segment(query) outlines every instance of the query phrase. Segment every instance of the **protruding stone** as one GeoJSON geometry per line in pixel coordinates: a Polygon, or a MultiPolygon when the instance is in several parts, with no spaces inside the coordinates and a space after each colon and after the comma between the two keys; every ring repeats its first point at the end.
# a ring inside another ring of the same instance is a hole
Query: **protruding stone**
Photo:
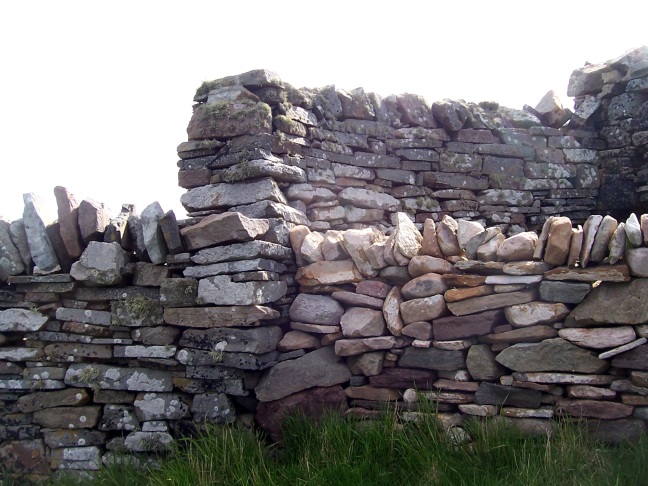
{"type": "Polygon", "coordinates": [[[135,210],[135,206],[132,204],[123,204],[120,212],[116,217],[111,218],[110,222],[105,229],[103,241],[108,243],[113,242],[118,242],[123,248],[131,250],[133,246],[130,237],[131,235],[128,229],[128,220],[135,210]]]}
{"type": "Polygon", "coordinates": [[[315,263],[324,260],[322,249],[324,239],[322,234],[317,232],[313,232],[306,235],[301,246],[300,250],[303,260],[306,264],[315,263]]]}
{"type": "Polygon", "coordinates": [[[340,322],[343,334],[347,338],[380,336],[384,333],[386,324],[381,311],[373,310],[359,307],[350,307],[341,318],[340,322]]]}
{"type": "Polygon", "coordinates": [[[505,309],[506,320],[512,325],[520,327],[531,326],[541,324],[550,324],[562,320],[570,313],[570,309],[561,303],[557,303],[553,304],[540,302],[531,302],[529,303],[510,306],[505,309]]]}
{"type": "Polygon", "coordinates": [[[366,228],[362,230],[348,230],[344,232],[343,239],[343,244],[346,251],[352,259],[359,271],[364,275],[368,277],[373,277],[378,274],[371,266],[364,250],[368,248],[377,241],[381,241],[384,237],[379,231],[373,228],[366,228]]]}
{"type": "Polygon", "coordinates": [[[181,229],[181,233],[189,250],[194,250],[228,242],[247,241],[253,240],[259,236],[265,234],[269,228],[268,221],[263,219],[252,219],[235,212],[227,212],[222,214],[212,215],[205,218],[200,222],[195,225],[181,229]]]}
{"type": "Polygon", "coordinates": [[[334,349],[337,356],[351,356],[373,351],[386,350],[392,349],[396,344],[396,338],[393,336],[380,336],[361,339],[342,339],[335,341],[334,349]]]}
{"type": "Polygon", "coordinates": [[[442,253],[446,257],[460,254],[461,250],[459,246],[457,235],[458,227],[457,221],[451,217],[446,215],[437,226],[437,242],[442,253]]]}
{"type": "Polygon", "coordinates": [[[107,225],[110,223],[110,210],[105,204],[89,199],[85,199],[80,204],[78,208],[78,222],[81,238],[86,245],[91,241],[103,241],[103,234],[107,225]]]}
{"type": "Polygon", "coordinates": [[[29,193],[23,195],[24,203],[23,220],[31,257],[35,263],[34,273],[39,274],[46,274],[55,272],[61,269],[60,265],[51,241],[46,230],[46,226],[52,222],[44,210],[43,203],[35,194],[29,193]]]}
{"type": "Polygon", "coordinates": [[[583,228],[583,241],[580,254],[580,262],[582,267],[585,268],[589,262],[593,244],[599,227],[603,220],[603,216],[597,215],[591,215],[586,221],[583,228]]]}
{"type": "Polygon", "coordinates": [[[273,179],[267,177],[253,181],[247,181],[239,183],[221,183],[198,187],[190,190],[181,197],[181,202],[188,210],[193,211],[231,207],[253,203],[264,200],[268,200],[285,204],[287,202],[283,194],[273,179]]]}
{"type": "Polygon", "coordinates": [[[0,332],[34,332],[39,330],[44,326],[48,319],[47,316],[43,315],[39,312],[25,309],[20,309],[14,308],[0,311],[0,332]]]}
{"type": "Polygon", "coordinates": [[[596,349],[607,349],[623,345],[633,341],[636,337],[634,329],[630,326],[619,326],[621,327],[607,328],[600,327],[587,329],[583,328],[565,328],[558,331],[559,336],[579,346],[596,349]]]}
{"type": "Polygon", "coordinates": [[[519,291],[500,294],[491,295],[480,297],[476,297],[458,302],[448,303],[448,308],[455,316],[461,316],[471,314],[490,309],[495,309],[512,305],[528,303],[535,300],[535,292],[531,291],[519,291]]]}
{"type": "Polygon", "coordinates": [[[433,219],[427,218],[424,223],[423,238],[419,252],[420,255],[427,255],[439,258],[443,258],[443,254],[439,246],[437,239],[436,227],[433,219]]]}
{"type": "Polygon", "coordinates": [[[404,323],[400,313],[400,307],[404,301],[401,293],[399,287],[393,287],[386,296],[382,310],[388,331],[395,336],[401,335],[404,325],[404,323]]]}
{"type": "Polygon", "coordinates": [[[544,254],[544,261],[549,264],[554,265],[562,265],[566,264],[572,237],[572,227],[571,220],[566,217],[557,217],[552,220],[549,230],[546,248],[544,254]]]}
{"type": "Polygon", "coordinates": [[[0,280],[3,280],[12,275],[17,275],[24,272],[25,268],[19,251],[14,244],[10,235],[10,222],[0,219],[0,280]]]}
{"type": "Polygon", "coordinates": [[[559,302],[573,304],[579,304],[587,296],[591,289],[590,283],[580,283],[562,282],[545,280],[540,283],[539,289],[540,299],[544,301],[553,302],[559,302]]]}
{"type": "Polygon", "coordinates": [[[155,202],[149,205],[142,211],[141,216],[144,240],[145,246],[150,259],[153,264],[160,264],[165,263],[168,252],[162,231],[159,225],[160,218],[164,216],[164,212],[159,203],[155,202]]]}
{"type": "Polygon", "coordinates": [[[534,232],[523,232],[508,238],[504,240],[497,250],[497,260],[506,262],[513,261],[532,260],[538,238],[537,234],[534,232]]]}
{"type": "Polygon", "coordinates": [[[351,374],[347,366],[341,363],[331,347],[325,347],[307,354],[300,358],[279,363],[270,369],[261,379],[255,390],[257,398],[262,402],[266,402],[280,399],[292,394],[311,387],[326,387],[346,382],[351,378],[351,374]]]}
{"type": "Polygon", "coordinates": [[[501,364],[515,371],[523,372],[554,371],[580,373],[602,373],[608,368],[609,363],[596,357],[593,353],[576,346],[561,338],[546,339],[540,343],[526,344],[516,344],[505,349],[497,355],[496,360],[501,364]]]}
{"type": "Polygon", "coordinates": [[[338,194],[339,201],[343,204],[349,204],[356,207],[371,209],[378,209],[390,211],[398,211],[401,205],[399,200],[387,194],[360,188],[348,187],[338,194]]]}
{"type": "Polygon", "coordinates": [[[640,223],[635,213],[631,213],[631,214],[627,219],[625,223],[625,232],[627,236],[627,241],[634,247],[640,247],[644,241],[644,236],[642,236],[642,228],[640,223]]]}
{"type": "Polygon", "coordinates": [[[575,268],[559,267],[545,273],[545,279],[552,281],[561,281],[570,280],[584,282],[594,282],[598,281],[609,282],[625,282],[630,280],[629,268],[623,264],[612,265],[598,266],[590,268],[575,268]]]}
{"type": "Polygon", "coordinates": [[[122,280],[121,270],[126,263],[126,256],[119,243],[106,243],[91,241],[86,248],[78,261],[73,264],[71,269],[70,274],[75,280],[84,281],[96,285],[108,286],[120,283],[122,280]]]}
{"type": "Polygon", "coordinates": [[[293,330],[286,333],[278,344],[277,349],[282,352],[288,352],[303,349],[317,349],[321,347],[320,343],[320,339],[312,335],[302,331],[297,330],[293,330]]]}
{"type": "Polygon", "coordinates": [[[461,219],[457,221],[458,226],[457,231],[457,236],[459,247],[462,249],[466,249],[470,240],[475,236],[485,231],[485,230],[482,224],[476,221],[461,220],[461,219]]]}

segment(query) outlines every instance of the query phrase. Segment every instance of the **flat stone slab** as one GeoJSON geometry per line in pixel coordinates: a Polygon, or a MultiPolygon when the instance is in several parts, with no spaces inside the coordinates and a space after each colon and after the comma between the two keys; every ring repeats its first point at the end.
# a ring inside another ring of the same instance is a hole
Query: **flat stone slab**
{"type": "Polygon", "coordinates": [[[267,220],[263,219],[253,219],[236,212],[226,212],[226,213],[210,215],[194,225],[183,228],[180,231],[188,250],[196,250],[207,247],[229,242],[246,241],[250,241],[261,235],[265,234],[269,229],[269,224],[267,220]]]}
{"type": "Polygon", "coordinates": [[[259,258],[281,261],[291,259],[292,255],[291,249],[277,244],[259,240],[255,240],[242,243],[235,243],[223,246],[201,249],[196,254],[191,257],[191,261],[201,265],[224,262],[242,260],[249,260],[259,258]]]}
{"type": "Polygon", "coordinates": [[[561,338],[545,339],[541,343],[527,344],[516,344],[501,351],[496,358],[499,363],[517,372],[529,372],[550,371],[584,373],[602,373],[609,367],[609,362],[600,359],[591,352],[572,344],[561,338]]]}
{"type": "Polygon", "coordinates": [[[549,281],[545,280],[540,283],[539,290],[540,299],[544,301],[577,304],[581,303],[585,297],[589,294],[592,286],[588,283],[578,283],[554,281],[549,281]]]}
{"type": "Polygon", "coordinates": [[[268,307],[255,305],[253,306],[234,306],[202,307],[168,308],[164,310],[164,321],[168,324],[194,328],[231,327],[241,326],[240,327],[256,326],[260,325],[262,320],[276,319],[280,316],[279,312],[268,307]]]}
{"type": "Polygon", "coordinates": [[[486,310],[499,308],[519,304],[524,304],[535,300],[536,291],[521,291],[517,292],[513,292],[472,298],[458,302],[447,303],[448,308],[455,316],[460,316],[477,313],[486,310]]]}
{"type": "Polygon", "coordinates": [[[466,365],[464,355],[462,351],[454,350],[456,351],[441,350],[434,348],[421,348],[407,347],[397,363],[402,367],[418,368],[432,370],[445,370],[450,371],[454,370],[465,369],[466,365]]]}
{"type": "Polygon", "coordinates": [[[614,381],[615,377],[611,375],[591,374],[578,374],[555,372],[526,372],[524,373],[516,372],[512,374],[515,381],[550,384],[565,384],[584,385],[601,386],[609,385],[614,381]]]}
{"type": "Polygon", "coordinates": [[[434,338],[438,340],[450,340],[461,339],[473,336],[477,336],[489,334],[494,326],[504,322],[504,315],[502,310],[492,310],[468,316],[451,316],[435,319],[433,322],[434,338]]]}
{"type": "Polygon", "coordinates": [[[569,319],[574,321],[579,326],[594,324],[627,324],[631,325],[644,323],[648,314],[648,279],[639,278],[626,283],[603,283],[592,290],[584,300],[570,314],[569,319]]]}
{"type": "Polygon", "coordinates": [[[198,187],[190,190],[181,197],[181,202],[186,209],[190,211],[197,211],[209,209],[227,208],[246,204],[250,204],[264,200],[268,200],[286,204],[287,202],[284,195],[272,178],[267,177],[254,181],[248,181],[240,183],[222,183],[198,187]]]}
{"type": "Polygon", "coordinates": [[[85,388],[99,387],[99,389],[161,392],[170,392],[173,386],[172,373],[168,371],[156,370],[141,368],[128,368],[97,364],[71,364],[65,376],[65,383],[70,386],[85,388]]]}
{"type": "Polygon", "coordinates": [[[392,349],[396,344],[396,338],[392,336],[380,336],[361,339],[340,339],[335,341],[334,347],[336,355],[341,356],[353,356],[367,352],[392,349]]]}
{"type": "Polygon", "coordinates": [[[564,328],[557,331],[560,337],[580,346],[596,349],[607,349],[623,345],[632,342],[637,337],[633,327],[629,326],[621,326],[619,327],[605,328],[601,327],[591,328],[564,328]]]}
{"type": "Polygon", "coordinates": [[[203,330],[187,329],[183,334],[179,342],[180,346],[192,348],[213,350],[217,353],[230,352],[237,352],[259,354],[263,354],[276,350],[277,346],[283,335],[281,328],[273,326],[247,329],[227,328],[212,328],[203,330]]]}
{"type": "Polygon", "coordinates": [[[249,260],[233,261],[203,265],[194,266],[186,268],[183,273],[185,277],[192,278],[201,278],[218,275],[224,275],[239,274],[244,272],[261,271],[266,271],[278,273],[283,273],[287,270],[286,266],[273,260],[267,260],[263,258],[258,258],[249,260]]]}
{"type": "Polygon", "coordinates": [[[254,282],[232,282],[231,277],[227,275],[221,275],[205,278],[200,280],[198,286],[198,296],[196,300],[197,304],[234,305],[261,305],[279,300],[287,293],[287,285],[285,281],[254,282]]]}
{"type": "Polygon", "coordinates": [[[628,266],[623,264],[615,265],[603,265],[587,268],[579,268],[559,267],[545,273],[545,279],[552,281],[563,281],[568,280],[593,283],[597,281],[610,282],[624,282],[630,280],[630,272],[628,266]]]}
{"type": "Polygon", "coordinates": [[[350,283],[357,283],[364,280],[364,276],[350,259],[340,261],[323,261],[314,263],[298,269],[295,277],[299,284],[305,286],[328,285],[336,285],[350,283]]]}
{"type": "Polygon", "coordinates": [[[262,402],[277,400],[311,387],[327,387],[346,382],[351,378],[351,374],[347,366],[340,362],[331,346],[308,353],[300,358],[279,363],[268,371],[261,379],[255,390],[257,398],[262,402]]]}
{"type": "Polygon", "coordinates": [[[25,309],[8,309],[0,312],[0,332],[32,332],[40,330],[48,320],[48,317],[43,315],[39,312],[25,309]]]}
{"type": "Polygon", "coordinates": [[[530,390],[484,382],[480,384],[475,396],[475,403],[482,405],[495,405],[500,406],[504,405],[527,408],[539,408],[541,404],[542,393],[536,390],[530,390]]]}

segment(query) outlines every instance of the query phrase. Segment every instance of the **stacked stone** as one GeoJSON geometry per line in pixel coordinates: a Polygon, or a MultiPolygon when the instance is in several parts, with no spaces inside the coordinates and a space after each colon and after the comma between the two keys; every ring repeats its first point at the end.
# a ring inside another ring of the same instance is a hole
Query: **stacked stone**
{"type": "Polygon", "coordinates": [[[264,374],[256,389],[258,422],[276,437],[282,417],[293,410],[316,414],[326,407],[342,410],[354,416],[372,417],[387,406],[400,411],[403,419],[416,419],[424,408],[438,410],[440,423],[453,434],[464,434],[459,428],[466,416],[492,417],[529,431],[551,431],[556,414],[588,419],[591,433],[607,440],[621,440],[645,430],[648,389],[643,381],[646,367],[646,309],[639,296],[646,292],[648,215],[634,216],[619,224],[612,217],[590,216],[583,227],[573,228],[568,217],[548,218],[541,233],[524,232],[505,239],[499,228],[483,228],[479,223],[446,217],[439,225],[427,219],[422,236],[404,213],[396,213],[396,231],[388,237],[373,229],[334,231],[318,234],[298,225],[290,234],[297,259],[304,261],[296,276],[302,290],[290,308],[291,329],[278,346],[307,353],[302,357],[281,363],[264,374]]]}
{"type": "Polygon", "coordinates": [[[588,65],[573,72],[569,81],[568,94],[575,97],[576,110],[571,122],[599,132],[600,139],[594,148],[599,151],[601,191],[597,208],[610,211],[616,216],[639,210],[648,202],[648,171],[644,168],[648,151],[648,48],[644,46],[630,51],[615,59],[596,65],[588,65]]]}
{"type": "Polygon", "coordinates": [[[476,104],[444,99],[429,105],[422,97],[410,94],[382,97],[359,88],[349,92],[331,87],[297,90],[271,72],[260,70],[204,83],[196,92],[194,112],[188,127],[189,141],[179,145],[179,185],[190,190],[181,198],[190,215],[197,217],[233,210],[254,218],[279,218],[317,230],[373,227],[385,229],[394,226],[396,212],[407,212],[415,222],[422,223],[429,218],[440,221],[445,214],[457,218],[481,219],[510,233],[541,226],[549,215],[560,214],[582,223],[595,207],[599,181],[596,152],[589,147],[596,144],[596,132],[562,128],[571,115],[553,98],[525,111],[508,109],[493,103],[476,104]]]}

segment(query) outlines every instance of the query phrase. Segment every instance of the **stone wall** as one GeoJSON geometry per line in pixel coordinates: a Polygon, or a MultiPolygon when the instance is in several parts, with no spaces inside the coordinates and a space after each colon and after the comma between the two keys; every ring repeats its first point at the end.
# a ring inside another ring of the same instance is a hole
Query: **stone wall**
{"type": "MultiPolygon", "coordinates": [[[[282,416],[295,409],[314,416],[331,407],[354,417],[372,418],[388,405],[408,421],[433,404],[444,427],[458,435],[467,416],[489,417],[534,431],[550,431],[555,415],[586,419],[592,434],[610,441],[635,437],[648,421],[648,307],[648,215],[620,211],[641,208],[641,159],[633,158],[638,194],[632,207],[611,207],[603,196],[615,180],[607,162],[614,152],[600,122],[608,97],[582,93],[641,92],[646,50],[638,50],[602,67],[574,71],[569,85],[583,95],[574,113],[564,109],[550,92],[534,109],[518,110],[446,100],[431,105],[416,95],[381,97],[361,90],[295,89],[268,71],[255,71],[207,83],[199,88],[186,142],[179,145],[179,185],[188,189],[182,200],[190,216],[181,222],[154,202],[139,215],[127,204],[112,218],[102,204],[89,200],[77,204],[65,188],[55,188],[58,217],[51,217],[35,195],[26,194],[23,220],[0,222],[0,455],[10,470],[39,477],[57,470],[91,470],[125,452],[141,462],[207,422],[254,421],[277,439],[282,416]],[[633,66],[612,78],[617,66],[633,66]]],[[[623,125],[635,127],[630,136],[635,156],[645,151],[644,108],[623,125]]]]}

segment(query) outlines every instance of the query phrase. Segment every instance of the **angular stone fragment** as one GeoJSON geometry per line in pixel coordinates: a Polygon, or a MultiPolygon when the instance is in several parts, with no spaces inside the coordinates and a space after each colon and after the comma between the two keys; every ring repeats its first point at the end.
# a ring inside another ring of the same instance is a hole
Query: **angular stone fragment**
{"type": "Polygon", "coordinates": [[[479,344],[470,347],[467,354],[466,361],[467,368],[472,378],[478,381],[491,381],[496,380],[501,376],[506,374],[506,370],[495,359],[495,355],[488,344],[479,344]]]}
{"type": "Polygon", "coordinates": [[[426,255],[420,255],[412,258],[408,266],[408,271],[412,278],[419,277],[423,275],[432,273],[439,274],[445,274],[456,273],[454,266],[449,262],[444,259],[426,255]]]}
{"type": "Polygon", "coordinates": [[[505,313],[507,321],[512,325],[520,327],[542,324],[550,324],[562,320],[570,313],[570,309],[561,303],[553,304],[538,302],[531,302],[531,303],[515,305],[506,308],[505,313]]]}
{"type": "Polygon", "coordinates": [[[332,297],[321,295],[303,294],[299,294],[293,302],[290,308],[290,318],[295,321],[318,324],[331,325],[338,325],[345,309],[332,297]]]}
{"type": "Polygon", "coordinates": [[[458,222],[451,217],[446,215],[438,225],[436,229],[437,238],[437,242],[441,251],[445,257],[456,255],[459,255],[461,251],[457,238],[458,222]]]}
{"type": "Polygon", "coordinates": [[[436,227],[433,219],[429,218],[425,220],[423,234],[423,238],[421,243],[421,247],[419,251],[419,255],[427,255],[439,258],[443,258],[443,253],[442,253],[437,240],[436,227]]]}
{"type": "Polygon", "coordinates": [[[331,294],[331,297],[340,302],[354,306],[365,307],[373,309],[381,310],[383,306],[384,301],[385,300],[353,292],[341,291],[336,291],[331,294]]]}
{"type": "Polygon", "coordinates": [[[410,259],[417,255],[421,247],[422,236],[406,214],[402,213],[396,213],[395,247],[401,254],[410,259]]]}
{"type": "MultiPolygon", "coordinates": [[[[280,328],[275,326],[263,327],[246,329],[228,328],[212,328],[204,330],[189,329],[183,332],[179,345],[192,348],[214,350],[217,352],[248,353],[261,354],[274,351],[283,334],[280,328]]],[[[182,349],[179,353],[183,353],[182,349]]]]}
{"type": "Polygon", "coordinates": [[[339,359],[331,347],[324,347],[297,359],[281,362],[269,370],[261,379],[255,390],[258,399],[262,402],[277,400],[299,391],[316,386],[327,387],[348,381],[352,375],[345,364],[338,363],[339,359]]]}
{"type": "Polygon", "coordinates": [[[68,386],[87,388],[97,387],[103,389],[141,391],[170,391],[173,386],[171,372],[140,368],[128,368],[111,365],[91,364],[71,364],[65,376],[65,382],[68,386]]]}
{"type": "Polygon", "coordinates": [[[627,242],[626,238],[625,223],[621,222],[618,226],[614,232],[611,238],[608,246],[609,256],[609,264],[615,264],[622,258],[625,251],[627,242]]]}
{"type": "Polygon", "coordinates": [[[644,296],[648,290],[648,281],[643,279],[635,279],[627,283],[603,283],[592,290],[582,303],[575,308],[570,315],[570,319],[572,319],[580,326],[591,324],[640,324],[645,322],[648,311],[648,303],[644,296]],[[615,305],[610,305],[611,301],[615,305]]]}
{"type": "Polygon", "coordinates": [[[432,348],[425,349],[421,348],[407,347],[401,356],[398,362],[399,366],[409,368],[418,368],[434,370],[454,370],[465,369],[465,359],[462,351],[449,351],[432,348]]]}
{"type": "Polygon", "coordinates": [[[447,303],[453,302],[457,302],[475,297],[490,295],[494,294],[494,290],[493,286],[487,285],[482,286],[451,289],[444,293],[444,297],[447,303]]]}
{"type": "Polygon", "coordinates": [[[338,194],[339,201],[343,204],[349,204],[359,208],[376,209],[391,211],[397,211],[401,208],[399,200],[387,194],[360,188],[348,187],[338,194]]]}
{"type": "Polygon", "coordinates": [[[489,240],[485,243],[477,248],[477,258],[482,261],[492,261],[497,259],[497,255],[499,248],[506,239],[506,238],[503,234],[499,233],[494,236],[489,240]]]}
{"type": "Polygon", "coordinates": [[[165,215],[159,203],[155,202],[149,205],[142,211],[141,218],[144,241],[145,246],[150,259],[153,264],[163,264],[166,260],[166,256],[168,252],[162,231],[159,224],[159,220],[165,215]]]}
{"type": "Polygon", "coordinates": [[[567,262],[572,235],[572,228],[571,219],[564,217],[557,217],[552,220],[549,230],[546,248],[544,254],[544,261],[549,264],[554,265],[563,265],[567,262]]]}
{"type": "Polygon", "coordinates": [[[272,178],[263,178],[252,182],[248,181],[240,183],[234,183],[230,184],[226,183],[216,184],[195,188],[190,190],[181,197],[181,202],[187,209],[192,211],[236,206],[244,204],[250,204],[264,200],[269,200],[285,204],[287,202],[284,196],[272,178]]]}
{"type": "Polygon", "coordinates": [[[348,357],[346,362],[352,374],[356,375],[373,376],[379,375],[382,371],[385,352],[380,351],[376,351],[348,357]]]}
{"type": "Polygon", "coordinates": [[[101,407],[97,406],[83,406],[81,407],[58,407],[45,409],[34,412],[33,418],[35,422],[43,427],[58,429],[92,428],[97,424],[101,411],[101,407]]]}
{"type": "Polygon", "coordinates": [[[78,208],[78,224],[82,240],[86,245],[91,241],[103,241],[103,234],[107,226],[110,222],[110,209],[104,204],[90,199],[86,199],[81,202],[78,208]]]}
{"type": "Polygon", "coordinates": [[[349,338],[360,337],[370,337],[382,335],[385,332],[386,324],[381,311],[373,310],[360,307],[350,307],[343,315],[340,322],[344,336],[349,338]]]}
{"type": "Polygon", "coordinates": [[[602,373],[608,368],[609,363],[599,359],[591,352],[578,347],[561,338],[546,339],[540,343],[528,344],[516,344],[501,351],[496,358],[499,363],[515,371],[522,372],[553,371],[583,373],[602,373]]]}
{"type": "Polygon", "coordinates": [[[48,320],[47,316],[42,315],[40,312],[23,309],[8,309],[0,312],[0,332],[32,332],[40,330],[48,320]]]}
{"type": "Polygon", "coordinates": [[[586,221],[583,228],[583,241],[580,254],[580,262],[583,268],[585,268],[589,262],[592,248],[599,227],[603,220],[603,216],[597,215],[591,215],[586,221]]]}
{"type": "MultiPolygon", "coordinates": [[[[229,212],[215,215],[210,215],[197,224],[192,226],[186,227],[180,231],[189,250],[194,250],[228,242],[239,241],[250,241],[267,232],[269,228],[267,220],[252,219],[235,212],[229,212]]],[[[200,260],[198,263],[207,263],[200,260]]]]}
{"type": "Polygon", "coordinates": [[[317,232],[306,234],[301,246],[300,251],[303,261],[307,264],[313,263],[324,260],[324,257],[322,251],[322,245],[324,240],[323,235],[317,232]]]}
{"type": "Polygon", "coordinates": [[[544,281],[540,283],[539,289],[540,299],[544,301],[553,302],[558,302],[576,304],[580,303],[587,295],[591,291],[591,286],[586,283],[580,283],[558,282],[544,280],[544,281]]]}
{"type": "Polygon", "coordinates": [[[321,347],[320,343],[320,339],[305,332],[297,330],[293,330],[286,333],[278,344],[277,349],[282,352],[287,352],[304,349],[317,349],[321,347]]]}
{"type": "Polygon", "coordinates": [[[308,286],[323,285],[332,285],[348,283],[357,283],[364,279],[363,275],[351,260],[343,260],[339,261],[330,261],[318,262],[298,269],[295,278],[302,285],[308,286]]]}
{"type": "Polygon", "coordinates": [[[358,269],[364,275],[368,277],[373,277],[378,274],[372,267],[366,255],[365,250],[375,243],[383,240],[383,235],[377,230],[373,228],[368,228],[361,230],[348,230],[343,233],[343,245],[346,251],[352,259],[358,269]]]}
{"type": "Polygon", "coordinates": [[[126,256],[119,243],[106,243],[91,241],[86,248],[78,261],[73,264],[71,269],[70,274],[74,279],[96,285],[108,286],[117,284],[122,281],[121,269],[126,264],[126,256]]]}
{"type": "Polygon", "coordinates": [[[560,337],[580,346],[596,349],[604,349],[611,348],[623,345],[633,341],[636,337],[634,329],[630,326],[619,326],[621,327],[607,328],[600,327],[587,329],[575,328],[565,328],[558,331],[560,337]]]}
{"type": "Polygon", "coordinates": [[[9,275],[17,275],[26,270],[19,251],[14,244],[11,238],[10,231],[10,222],[0,219],[0,280],[6,279],[9,275]]]}

